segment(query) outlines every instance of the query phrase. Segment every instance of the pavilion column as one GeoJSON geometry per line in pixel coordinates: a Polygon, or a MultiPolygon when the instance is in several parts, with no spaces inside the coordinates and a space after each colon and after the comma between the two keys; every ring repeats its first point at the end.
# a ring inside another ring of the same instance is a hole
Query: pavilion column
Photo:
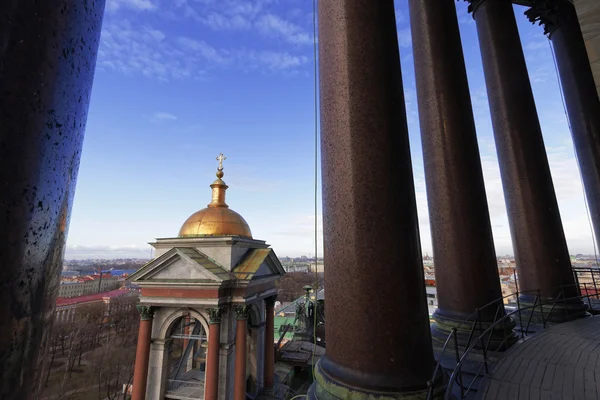
{"type": "Polygon", "coordinates": [[[274,389],[274,376],[275,370],[274,366],[275,360],[274,322],[274,305],[276,300],[276,296],[270,296],[265,299],[265,329],[264,366],[264,388],[268,391],[274,389]]]}
{"type": "Polygon", "coordinates": [[[77,176],[95,67],[105,2],[101,0],[84,4],[77,0],[64,0],[58,7],[56,2],[18,1],[0,1],[0,179],[0,244],[0,281],[2,285],[0,298],[0,398],[8,400],[40,397],[39,391],[46,350],[44,343],[58,291],[63,252],[77,176]]]}
{"type": "Polygon", "coordinates": [[[315,367],[315,380],[307,396],[312,399],[357,399],[402,398],[425,396],[428,382],[433,378],[434,363],[430,332],[419,237],[414,187],[393,0],[330,0],[319,2],[319,48],[320,72],[323,196],[324,254],[326,266],[327,352],[315,367]]]}
{"type": "Polygon", "coordinates": [[[235,308],[236,318],[235,358],[234,387],[234,400],[246,400],[246,380],[247,350],[246,344],[247,333],[248,306],[240,306],[235,308]]]}
{"type": "MultiPolygon", "coordinates": [[[[454,0],[409,0],[413,47],[424,164],[435,268],[438,308],[434,314],[435,323],[431,332],[438,343],[445,341],[452,328],[457,326],[459,343],[466,346],[474,320],[481,321],[484,329],[504,314],[499,276],[470,96],[454,0]]],[[[510,345],[515,341],[512,320],[492,331],[494,343],[510,345]]]]}
{"type": "Polygon", "coordinates": [[[150,350],[152,330],[153,315],[155,310],[154,307],[143,306],[139,305],[138,310],[141,316],[140,321],[137,345],[132,388],[132,400],[146,400],[146,392],[150,350]]]}
{"type": "Polygon", "coordinates": [[[211,308],[206,310],[210,316],[208,338],[208,351],[206,364],[205,381],[205,391],[204,400],[217,400],[219,392],[219,370],[220,348],[221,308],[211,308]]]}
{"type": "MultiPolygon", "coordinates": [[[[517,269],[520,297],[526,304],[534,302],[539,293],[545,302],[560,297],[573,298],[579,295],[575,284],[571,264],[536,108],[512,5],[504,0],[476,0],[470,5],[476,21],[495,138],[517,269]]],[[[582,301],[577,297],[570,302],[556,305],[551,320],[560,321],[586,315],[582,301]]]]}
{"type": "Polygon", "coordinates": [[[554,51],[572,133],[572,137],[579,165],[583,179],[587,201],[593,225],[596,243],[600,243],[600,103],[584,40],[574,6],[571,2],[564,0],[554,0],[543,2],[538,2],[525,13],[532,22],[538,21],[545,26],[545,33],[549,35],[554,51]]]}

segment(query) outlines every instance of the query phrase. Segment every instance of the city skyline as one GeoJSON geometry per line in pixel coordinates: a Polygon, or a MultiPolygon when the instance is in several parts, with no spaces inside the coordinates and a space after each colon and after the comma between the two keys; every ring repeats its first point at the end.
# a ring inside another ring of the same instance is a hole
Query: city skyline
{"type": "MultiPolygon", "coordinates": [[[[180,0],[170,3],[148,0],[108,0],[66,254],[66,258],[150,257],[149,244],[157,237],[175,237],[184,219],[210,202],[210,187],[218,163],[214,159],[220,152],[228,156],[224,166],[228,205],[247,219],[255,238],[268,241],[279,256],[314,255],[314,136],[312,8],[310,2],[265,0],[247,1],[180,0]]],[[[549,44],[540,27],[531,25],[523,15],[524,7],[515,6],[515,10],[570,253],[595,253],[581,183],[549,44]]],[[[497,255],[513,254],[491,125],[475,25],[463,2],[456,2],[497,255]]],[[[396,0],[396,13],[423,253],[433,256],[427,211],[407,1],[396,0]]],[[[321,227],[320,171],[317,222],[321,227]]],[[[322,254],[322,236],[319,228],[318,254],[322,254]]]]}

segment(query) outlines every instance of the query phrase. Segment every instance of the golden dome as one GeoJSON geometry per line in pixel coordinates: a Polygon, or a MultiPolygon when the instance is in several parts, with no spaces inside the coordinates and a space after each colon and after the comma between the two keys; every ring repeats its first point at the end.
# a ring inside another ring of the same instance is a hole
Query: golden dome
{"type": "Polygon", "coordinates": [[[210,186],[212,189],[212,201],[207,207],[192,214],[184,223],[179,232],[179,237],[227,236],[236,236],[252,238],[250,227],[243,217],[229,208],[225,201],[225,192],[228,187],[221,179],[224,175],[222,169],[222,159],[224,159],[221,153],[220,164],[217,173],[217,179],[210,186]]]}

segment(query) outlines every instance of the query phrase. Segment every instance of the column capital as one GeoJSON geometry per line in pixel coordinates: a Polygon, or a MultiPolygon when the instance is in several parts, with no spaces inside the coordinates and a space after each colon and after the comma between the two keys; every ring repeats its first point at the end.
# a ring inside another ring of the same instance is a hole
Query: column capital
{"type": "Polygon", "coordinates": [[[532,5],[525,13],[530,22],[534,24],[538,23],[539,25],[544,27],[544,34],[550,36],[554,30],[555,30],[564,22],[565,17],[570,14],[565,12],[565,7],[574,7],[572,0],[535,0],[532,5]]]}
{"type": "Polygon", "coordinates": [[[275,303],[277,298],[277,295],[271,295],[273,296],[266,297],[264,300],[266,305],[271,307],[274,306],[275,303]]]}
{"type": "Polygon", "coordinates": [[[144,306],[140,304],[139,303],[136,307],[141,316],[141,320],[152,320],[153,318],[154,312],[156,311],[156,307],[150,306],[144,306]]]}
{"type": "Polygon", "coordinates": [[[250,306],[248,305],[243,305],[239,306],[234,306],[234,311],[236,315],[236,319],[239,320],[244,320],[248,319],[249,315],[250,306]]]}
{"type": "Polygon", "coordinates": [[[210,317],[209,323],[212,324],[217,324],[221,322],[222,307],[216,307],[214,308],[207,308],[206,310],[210,317]]]}

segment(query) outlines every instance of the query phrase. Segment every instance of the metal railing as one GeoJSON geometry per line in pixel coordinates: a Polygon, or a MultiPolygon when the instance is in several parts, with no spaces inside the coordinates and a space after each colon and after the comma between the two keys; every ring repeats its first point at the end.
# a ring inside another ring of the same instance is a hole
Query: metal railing
{"type": "Polygon", "coordinates": [[[516,277],[517,291],[486,304],[451,329],[438,355],[438,360],[432,378],[428,383],[429,387],[427,399],[432,399],[439,381],[442,363],[449,347],[453,347],[455,365],[446,386],[444,399],[451,399],[454,387],[458,387],[461,399],[465,399],[470,393],[477,391],[476,384],[489,373],[492,360],[489,354],[507,349],[511,345],[510,341],[524,340],[525,338],[546,328],[549,324],[570,321],[574,312],[581,314],[581,307],[568,307],[579,300],[586,302],[587,311],[594,312],[600,311],[600,303],[594,305],[593,298],[600,300],[600,296],[597,284],[600,284],[600,269],[584,268],[573,268],[576,283],[550,289],[519,291],[516,277]],[[460,325],[464,327],[470,325],[469,335],[465,344],[459,344],[460,325]],[[467,361],[480,364],[474,372],[464,372],[463,367],[467,361]],[[525,304],[520,299],[523,294],[534,300],[525,304]],[[491,315],[491,311],[495,315],[491,321],[482,319],[482,315],[491,315]],[[546,292],[558,293],[555,297],[541,296],[546,292]],[[479,357],[471,357],[474,349],[481,351],[479,357]],[[517,308],[505,308],[505,303],[511,304],[517,308]],[[503,336],[498,337],[497,332],[503,332],[503,336]],[[564,306],[557,310],[558,305],[564,306]]]}
{"type": "Polygon", "coordinates": [[[168,379],[166,391],[165,398],[175,399],[194,400],[200,399],[204,397],[204,382],[196,380],[180,380],[168,379]]]}

